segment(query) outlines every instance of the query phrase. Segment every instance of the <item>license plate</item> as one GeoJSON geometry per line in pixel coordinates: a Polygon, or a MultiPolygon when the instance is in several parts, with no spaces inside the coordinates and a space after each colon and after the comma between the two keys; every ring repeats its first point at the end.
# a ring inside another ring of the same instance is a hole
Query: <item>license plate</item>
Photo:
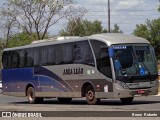
{"type": "Polygon", "coordinates": [[[138,94],[142,94],[146,92],[143,90],[138,90],[137,92],[138,94]]]}

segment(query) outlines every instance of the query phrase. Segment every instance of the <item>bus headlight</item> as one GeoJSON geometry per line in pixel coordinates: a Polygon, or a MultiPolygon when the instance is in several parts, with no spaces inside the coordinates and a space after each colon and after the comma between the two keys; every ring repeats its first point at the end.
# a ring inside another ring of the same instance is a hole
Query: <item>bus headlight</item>
{"type": "Polygon", "coordinates": [[[124,88],[124,89],[128,89],[128,88],[127,84],[121,81],[117,81],[115,82],[124,88]]]}
{"type": "Polygon", "coordinates": [[[153,88],[154,87],[158,85],[159,83],[159,81],[157,80],[153,81],[151,81],[150,84],[153,88]]]}
{"type": "Polygon", "coordinates": [[[151,81],[150,84],[151,86],[155,86],[155,82],[151,81]]]}

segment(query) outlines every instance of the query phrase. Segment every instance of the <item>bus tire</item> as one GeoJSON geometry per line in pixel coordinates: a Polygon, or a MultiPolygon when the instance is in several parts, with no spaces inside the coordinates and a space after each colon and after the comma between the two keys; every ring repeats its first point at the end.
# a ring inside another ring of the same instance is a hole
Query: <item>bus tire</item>
{"type": "Polygon", "coordinates": [[[134,98],[135,97],[128,97],[126,98],[120,98],[121,102],[124,104],[131,104],[134,98]]]}
{"type": "Polygon", "coordinates": [[[72,98],[57,98],[59,100],[57,101],[63,104],[66,104],[71,102],[72,98]]]}
{"type": "Polygon", "coordinates": [[[45,98],[39,98],[35,96],[35,89],[33,87],[29,87],[27,91],[27,97],[30,104],[33,104],[43,102],[43,99],[45,98]]]}
{"type": "Polygon", "coordinates": [[[2,88],[0,88],[0,94],[4,93],[3,92],[2,88]]]}
{"type": "Polygon", "coordinates": [[[94,89],[92,85],[89,85],[86,89],[85,95],[87,103],[90,105],[94,105],[99,103],[100,101],[100,99],[96,98],[94,89]]]}
{"type": "Polygon", "coordinates": [[[44,99],[43,97],[37,97],[39,98],[35,98],[37,99],[37,103],[43,103],[44,99]]]}

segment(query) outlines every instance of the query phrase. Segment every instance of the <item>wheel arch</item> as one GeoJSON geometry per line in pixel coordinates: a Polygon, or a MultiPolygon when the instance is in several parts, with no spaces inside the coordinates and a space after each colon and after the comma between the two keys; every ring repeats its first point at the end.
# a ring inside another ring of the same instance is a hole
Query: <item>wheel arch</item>
{"type": "Polygon", "coordinates": [[[29,87],[33,87],[35,89],[34,85],[30,83],[26,86],[25,94],[27,97],[27,91],[29,87]]]}
{"type": "Polygon", "coordinates": [[[88,81],[87,81],[83,83],[81,90],[81,96],[84,97],[85,97],[86,88],[90,85],[92,86],[95,91],[95,86],[92,82],[88,81]]]}

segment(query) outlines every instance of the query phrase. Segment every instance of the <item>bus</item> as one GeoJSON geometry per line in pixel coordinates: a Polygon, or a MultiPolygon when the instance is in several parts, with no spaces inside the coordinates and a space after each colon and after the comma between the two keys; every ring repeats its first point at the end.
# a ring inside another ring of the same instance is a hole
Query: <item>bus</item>
{"type": "Polygon", "coordinates": [[[102,34],[95,34],[90,36],[69,38],[57,39],[52,39],[36,41],[29,45],[12,48],[7,48],[3,50],[2,62],[3,66],[2,72],[3,94],[6,95],[22,97],[26,96],[31,104],[43,102],[44,98],[57,98],[60,103],[68,103],[74,98],[80,98],[84,97],[89,105],[93,105],[99,103],[101,99],[112,99],[116,98],[120,99],[122,103],[129,104],[133,101],[134,97],[141,96],[158,95],[158,76],[155,53],[154,54],[154,49],[147,40],[139,37],[117,33],[104,33],[102,34]]]}

